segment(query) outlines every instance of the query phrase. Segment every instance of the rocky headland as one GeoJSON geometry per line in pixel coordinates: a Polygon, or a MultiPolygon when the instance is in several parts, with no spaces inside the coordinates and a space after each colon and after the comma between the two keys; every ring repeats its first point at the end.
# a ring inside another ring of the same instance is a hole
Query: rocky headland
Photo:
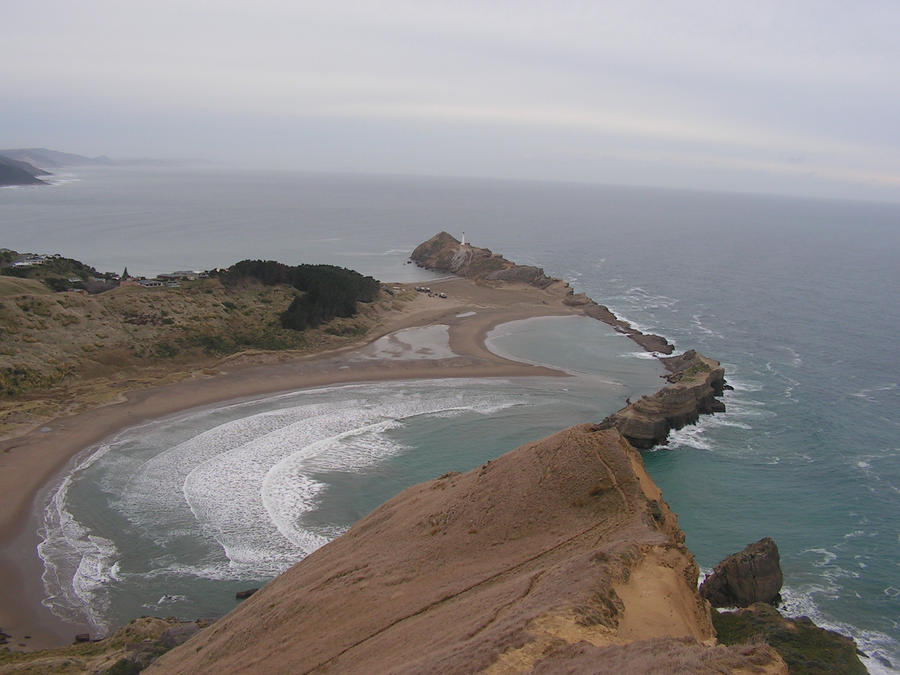
{"type": "Polygon", "coordinates": [[[664,357],[660,355],[673,353],[674,347],[662,336],[643,333],[617,317],[607,307],[597,303],[583,293],[577,293],[563,280],[546,275],[540,267],[518,265],[487,249],[464,244],[446,232],[441,232],[415,248],[410,257],[419,266],[432,270],[450,273],[484,283],[520,282],[558,294],[565,305],[581,309],[584,315],[600,320],[629,337],[646,350],[657,354],[669,373],[666,377],[668,384],[653,395],[628,404],[601,423],[604,428],[616,427],[633,446],[644,450],[665,442],[669,431],[697,422],[699,415],[725,411],[725,405],[716,397],[722,395],[725,388],[724,370],[719,363],[691,349],[679,356],[664,357]]]}
{"type": "Polygon", "coordinates": [[[147,673],[327,672],[358,673],[384,672],[449,673],[488,672],[653,672],[680,664],[683,672],[787,672],[775,651],[762,644],[717,648],[709,608],[697,591],[698,570],[675,517],[644,470],[640,456],[617,431],[584,424],[524,446],[467,473],[452,474],[409,488],[371,513],[341,537],[312,554],[253,595],[226,617],[156,662],[147,673]]]}
{"type": "Polygon", "coordinates": [[[630,403],[601,422],[603,427],[616,427],[631,444],[640,449],[647,449],[666,441],[669,431],[697,422],[700,415],[725,411],[725,405],[716,397],[722,395],[725,387],[724,370],[719,363],[700,354],[694,350],[688,350],[683,355],[659,358],[670,372],[666,377],[668,384],[654,394],[630,403]]]}
{"type": "Polygon", "coordinates": [[[565,305],[581,308],[584,314],[609,324],[616,330],[628,336],[647,351],[671,354],[675,348],[662,336],[644,333],[617,317],[606,306],[600,305],[583,293],[575,293],[568,283],[560,279],[546,275],[543,269],[535,266],[519,265],[488,249],[464,244],[446,232],[441,232],[414,249],[409,259],[421,267],[435,271],[450,273],[482,283],[519,282],[560,294],[565,305]]]}

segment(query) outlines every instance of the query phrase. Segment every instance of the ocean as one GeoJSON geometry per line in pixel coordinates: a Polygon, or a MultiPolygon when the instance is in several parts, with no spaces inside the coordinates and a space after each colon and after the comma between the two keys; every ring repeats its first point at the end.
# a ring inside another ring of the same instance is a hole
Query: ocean
{"type": "MultiPolygon", "coordinates": [[[[104,270],[144,274],[225,266],[245,257],[340,264],[391,282],[434,278],[405,261],[413,247],[442,229],[561,277],[640,328],[722,361],[732,390],[724,396],[728,410],[675,433],[667,446],[643,453],[647,469],[678,516],[689,546],[703,569],[765,535],[777,540],[785,576],[784,609],[856,637],[872,672],[894,672],[900,662],[900,465],[898,450],[900,401],[897,359],[900,217],[899,205],[621,187],[481,180],[234,171],[222,169],[78,168],[60,177],[55,187],[0,189],[0,245],[22,251],[65,254],[104,270]]],[[[48,605],[61,615],[80,615],[105,628],[138,614],[219,614],[234,605],[234,590],[258,585],[404,487],[451,470],[464,470],[525,442],[579,422],[600,420],[633,393],[657,389],[660,366],[596,321],[549,319],[502,327],[491,338],[492,349],[526,360],[557,365],[578,374],[568,379],[466,380],[354,385],[281,395],[188,412],[122,433],[81,455],[61,483],[48,493],[43,548],[48,605]]]]}

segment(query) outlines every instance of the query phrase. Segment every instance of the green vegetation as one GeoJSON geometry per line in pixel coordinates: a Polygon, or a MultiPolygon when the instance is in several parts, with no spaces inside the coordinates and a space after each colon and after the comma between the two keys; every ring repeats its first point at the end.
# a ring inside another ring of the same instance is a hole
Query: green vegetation
{"type": "Polygon", "coordinates": [[[281,325],[285,328],[300,330],[316,327],[336,317],[351,317],[356,315],[356,302],[371,302],[377,297],[380,287],[379,282],[372,277],[364,276],[355,271],[330,265],[304,265],[290,266],[273,261],[244,260],[219,273],[220,279],[225,287],[232,286],[245,279],[255,279],[266,285],[286,284],[302,292],[280,316],[281,325]]]}
{"type": "Polygon", "coordinates": [[[42,264],[18,267],[12,265],[24,255],[9,249],[0,249],[0,275],[25,279],[33,279],[42,281],[54,291],[63,291],[73,288],[85,288],[93,283],[93,291],[108,290],[111,286],[102,282],[111,282],[115,277],[110,273],[100,273],[93,267],[85,264],[80,261],[58,255],[46,256],[40,256],[42,264]],[[97,279],[102,281],[92,281],[97,279]]]}
{"type": "Polygon", "coordinates": [[[867,671],[858,657],[855,643],[849,638],[834,632],[818,628],[809,618],[785,619],[775,608],[762,604],[756,604],[747,609],[736,612],[712,612],[713,624],[717,632],[719,643],[727,645],[760,642],[765,642],[775,649],[788,665],[790,674],[807,675],[830,675],[834,673],[865,675],[867,671]]]}

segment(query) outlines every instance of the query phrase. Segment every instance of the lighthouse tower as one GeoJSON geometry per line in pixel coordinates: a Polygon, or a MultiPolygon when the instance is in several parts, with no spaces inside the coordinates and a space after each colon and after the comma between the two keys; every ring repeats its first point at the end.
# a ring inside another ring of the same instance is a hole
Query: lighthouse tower
{"type": "Polygon", "coordinates": [[[461,245],[464,246],[466,245],[466,238],[464,230],[462,233],[461,241],[461,245]]]}

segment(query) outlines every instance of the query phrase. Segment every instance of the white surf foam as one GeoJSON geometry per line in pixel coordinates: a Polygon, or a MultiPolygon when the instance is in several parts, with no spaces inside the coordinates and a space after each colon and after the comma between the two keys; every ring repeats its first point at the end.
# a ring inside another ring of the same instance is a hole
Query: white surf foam
{"type": "MultiPolygon", "coordinates": [[[[405,420],[422,414],[449,416],[470,412],[488,414],[521,402],[518,397],[495,392],[472,392],[467,381],[439,381],[412,385],[353,385],[310,392],[308,397],[295,394],[299,404],[276,410],[247,414],[160,449],[145,460],[134,446],[142,436],[146,445],[166,436],[164,424],[97,451],[79,467],[83,469],[106,457],[100,482],[118,511],[163,549],[177,548],[186,539],[208,542],[222,557],[191,564],[168,555],[156,558],[144,575],[178,575],[217,579],[271,578],[339,533],[330,525],[313,530],[301,524],[302,516],[315,508],[325,485],[314,477],[315,472],[363,470],[384,459],[408,450],[385,435],[405,420]],[[341,389],[340,398],[332,397],[334,389],[341,389]]],[[[75,522],[65,502],[71,474],[57,492],[55,519],[47,518],[44,547],[47,563],[47,587],[65,588],[61,602],[100,617],[107,611],[98,593],[117,577],[116,552],[75,522]],[[61,558],[69,561],[67,571],[59,570],[61,558]]],[[[241,415],[245,401],[226,408],[241,415]]],[[[193,413],[198,421],[209,412],[193,413]]]]}
{"type": "MultiPolygon", "coordinates": [[[[83,616],[98,630],[104,633],[110,628],[104,617],[109,602],[102,591],[106,585],[117,580],[119,552],[112,541],[94,534],[75,519],[67,509],[68,491],[76,474],[72,472],[53,494],[45,510],[43,538],[37,549],[44,566],[42,578],[47,594],[41,603],[63,619],[77,619],[83,616]]],[[[109,450],[108,446],[102,448],[79,466],[76,470],[90,465],[109,450]]]]}

